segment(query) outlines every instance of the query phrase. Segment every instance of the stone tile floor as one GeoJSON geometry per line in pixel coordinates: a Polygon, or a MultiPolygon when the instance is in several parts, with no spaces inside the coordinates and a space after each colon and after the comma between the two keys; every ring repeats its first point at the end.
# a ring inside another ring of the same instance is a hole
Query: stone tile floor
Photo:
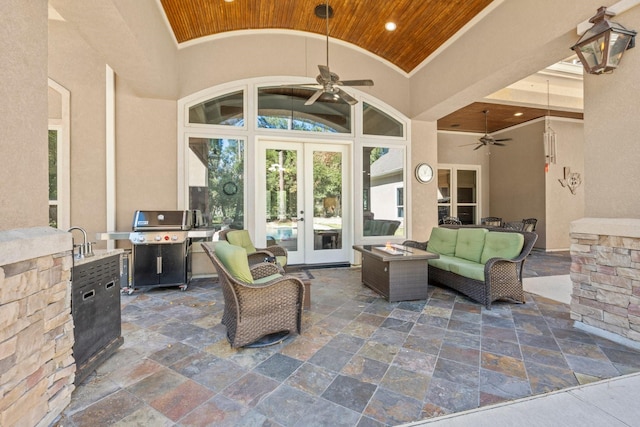
{"type": "MultiPolygon", "coordinates": [[[[231,349],[225,337],[225,328],[220,323],[223,306],[222,292],[214,279],[198,279],[184,292],[171,288],[159,288],[122,296],[122,323],[125,345],[73,392],[71,403],[59,421],[58,426],[142,425],[147,426],[374,426],[397,425],[640,371],[640,352],[572,328],[567,305],[527,293],[526,305],[497,302],[491,311],[450,290],[431,286],[427,301],[389,303],[361,284],[359,268],[312,269],[311,309],[304,312],[303,332],[280,344],[260,349],[231,349]]],[[[541,252],[527,275],[568,273],[568,264],[553,268],[541,252]]],[[[567,259],[557,255],[558,266],[567,259]]]]}

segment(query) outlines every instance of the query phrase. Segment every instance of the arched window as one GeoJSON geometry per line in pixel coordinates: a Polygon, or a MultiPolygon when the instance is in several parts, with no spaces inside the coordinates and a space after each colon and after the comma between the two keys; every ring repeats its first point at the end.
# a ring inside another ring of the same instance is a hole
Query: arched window
{"type": "Polygon", "coordinates": [[[405,189],[409,180],[406,167],[410,160],[410,120],[400,113],[383,103],[353,88],[347,89],[359,102],[353,106],[326,92],[310,105],[305,105],[317,88],[295,85],[295,78],[256,78],[226,84],[195,93],[179,100],[179,198],[180,208],[201,210],[209,226],[218,229],[231,223],[234,227],[251,229],[258,226],[255,218],[256,182],[259,173],[254,166],[260,144],[264,141],[293,141],[347,144],[353,179],[350,185],[350,203],[355,211],[350,238],[355,244],[384,236],[401,239],[409,233],[410,200],[405,189]],[[372,224],[371,219],[394,226],[371,234],[364,228],[372,224]]]}

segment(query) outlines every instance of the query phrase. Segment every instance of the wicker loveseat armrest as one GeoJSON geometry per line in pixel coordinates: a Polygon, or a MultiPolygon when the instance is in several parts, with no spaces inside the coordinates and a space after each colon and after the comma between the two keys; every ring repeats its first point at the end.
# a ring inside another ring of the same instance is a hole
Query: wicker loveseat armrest
{"type": "MultiPolygon", "coordinates": [[[[530,253],[538,237],[536,233],[520,231],[519,233],[523,235],[524,239],[523,246],[519,255],[512,259],[496,258],[492,258],[487,261],[485,265],[485,277],[489,277],[491,269],[494,265],[501,264],[509,265],[510,264],[517,264],[518,270],[519,268],[518,275],[521,282],[525,262],[527,257],[530,253]]],[[[514,232],[505,230],[506,231],[498,230],[502,232],[514,232]]]]}

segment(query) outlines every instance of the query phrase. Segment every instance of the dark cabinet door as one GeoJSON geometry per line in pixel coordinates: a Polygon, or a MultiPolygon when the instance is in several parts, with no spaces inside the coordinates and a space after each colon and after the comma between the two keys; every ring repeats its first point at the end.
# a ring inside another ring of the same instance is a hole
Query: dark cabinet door
{"type": "Polygon", "coordinates": [[[134,258],[133,287],[152,286],[158,284],[157,259],[159,255],[159,245],[135,245],[133,250],[134,258]]]}
{"type": "Polygon", "coordinates": [[[135,245],[134,249],[133,287],[157,286],[180,285],[185,284],[186,279],[187,265],[186,253],[184,244],[152,244],[150,245],[135,245]]]}
{"type": "Polygon", "coordinates": [[[159,277],[159,282],[161,285],[176,284],[184,284],[185,280],[186,262],[185,252],[182,244],[173,244],[171,245],[161,245],[161,261],[162,271],[159,277]]]}

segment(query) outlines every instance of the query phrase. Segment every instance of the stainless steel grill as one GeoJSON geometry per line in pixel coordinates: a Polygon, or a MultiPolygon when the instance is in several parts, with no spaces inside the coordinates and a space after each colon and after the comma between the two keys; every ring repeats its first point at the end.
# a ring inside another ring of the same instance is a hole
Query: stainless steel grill
{"type": "Polygon", "coordinates": [[[134,215],[132,230],[129,236],[132,247],[132,287],[126,290],[131,293],[136,289],[145,288],[178,286],[182,291],[187,289],[191,275],[189,247],[191,243],[189,232],[192,226],[193,215],[191,211],[153,211],[137,210],[134,215]]]}

